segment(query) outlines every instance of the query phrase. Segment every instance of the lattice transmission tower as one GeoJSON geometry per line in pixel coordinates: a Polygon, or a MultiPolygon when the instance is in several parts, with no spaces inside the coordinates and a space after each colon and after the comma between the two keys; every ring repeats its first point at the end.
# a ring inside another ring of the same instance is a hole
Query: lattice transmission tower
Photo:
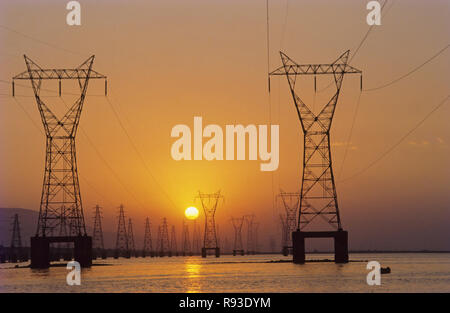
{"type": "Polygon", "coordinates": [[[102,259],[106,259],[106,252],[104,247],[104,243],[102,225],[101,218],[102,220],[101,210],[100,206],[96,204],[95,209],[94,223],[93,236],[93,257],[96,258],[101,257],[102,259]]]}
{"type": "Polygon", "coordinates": [[[291,234],[297,229],[297,225],[298,221],[297,216],[299,210],[300,198],[300,193],[288,192],[281,191],[276,197],[281,198],[285,211],[284,232],[283,237],[284,235],[284,244],[282,247],[282,251],[283,255],[287,256],[292,249],[292,239],[291,234]]]}
{"type": "Polygon", "coordinates": [[[244,217],[240,217],[242,218],[231,218],[231,222],[233,226],[234,230],[234,240],[233,255],[236,256],[237,254],[244,255],[244,251],[242,239],[242,229],[244,221],[244,217]]]}
{"type": "Polygon", "coordinates": [[[337,60],[330,64],[298,64],[281,51],[280,53],[282,66],[269,73],[269,77],[275,75],[285,76],[287,80],[304,136],[303,163],[303,171],[297,227],[297,231],[292,234],[298,237],[299,246],[294,248],[294,263],[304,263],[304,239],[308,237],[335,237],[335,253],[337,262],[348,262],[347,239],[347,234],[342,228],[334,176],[332,166],[332,159],[330,143],[330,131],[335,111],[345,74],[360,74],[362,88],[362,71],[353,67],[348,64],[349,51],[345,51],[337,60]],[[316,89],[316,75],[333,75],[336,90],[329,101],[323,106],[308,106],[300,97],[296,88],[297,76],[309,75],[314,77],[314,89],[316,89]],[[305,232],[304,229],[319,216],[326,222],[327,227],[335,232],[305,232]]]}
{"type": "Polygon", "coordinates": [[[254,254],[255,249],[254,244],[253,225],[254,225],[255,215],[253,214],[249,215],[245,215],[244,218],[245,223],[247,227],[246,246],[247,250],[247,254],[254,254]]]}
{"type": "Polygon", "coordinates": [[[166,218],[163,218],[163,224],[159,226],[158,237],[158,252],[160,257],[164,257],[164,256],[169,254],[170,248],[168,226],[166,218]]]}
{"type": "Polygon", "coordinates": [[[145,229],[144,238],[143,253],[143,257],[149,256],[154,257],[154,253],[152,244],[152,240],[150,222],[148,217],[146,218],[145,229]]]}
{"type": "Polygon", "coordinates": [[[16,213],[13,220],[12,227],[12,234],[10,248],[10,262],[15,263],[21,260],[22,258],[23,251],[22,250],[22,243],[20,227],[19,219],[19,215],[16,213]]]}
{"type": "Polygon", "coordinates": [[[116,241],[116,246],[115,251],[114,258],[123,257],[130,258],[130,252],[128,244],[129,244],[128,235],[126,227],[125,220],[124,206],[120,204],[119,210],[118,225],[116,241]]]}
{"type": "Polygon", "coordinates": [[[192,254],[190,238],[189,231],[189,225],[185,222],[187,221],[183,221],[183,233],[182,240],[183,244],[182,255],[185,256],[191,256],[192,254]]]}
{"type": "Polygon", "coordinates": [[[24,54],[27,70],[17,75],[12,78],[13,96],[15,96],[14,86],[15,80],[30,80],[46,135],[46,156],[44,176],[36,235],[31,241],[32,267],[37,268],[48,268],[50,260],[49,247],[51,242],[74,242],[75,250],[75,258],[82,267],[89,267],[92,263],[92,238],[87,236],[79,184],[76,156],[75,139],[90,79],[104,79],[106,95],[106,76],[93,70],[94,55],[90,57],[80,65],[74,68],[58,69],[43,69],[24,54]],[[40,94],[43,80],[59,80],[59,93],[61,97],[61,80],[77,80],[80,91],[80,95],[76,101],[62,117],[58,117],[50,108],[47,102],[42,99],[40,94]],[[58,229],[61,221],[66,221],[70,228],[70,236],[58,237],[50,236],[58,229]]]}
{"type": "Polygon", "coordinates": [[[215,220],[215,215],[219,202],[223,197],[219,191],[215,193],[209,194],[199,192],[195,199],[200,199],[205,215],[205,223],[204,240],[202,250],[202,257],[206,257],[208,250],[214,250],[216,257],[220,257],[220,250],[217,239],[215,220]]]}
{"type": "Polygon", "coordinates": [[[201,252],[201,235],[199,227],[196,220],[194,220],[194,224],[193,229],[194,227],[193,236],[193,253],[196,254],[200,254],[201,252]]]}
{"type": "Polygon", "coordinates": [[[128,221],[127,240],[128,238],[128,247],[130,255],[136,257],[136,252],[135,245],[133,227],[132,220],[130,217],[128,220],[128,221]]]}
{"type": "Polygon", "coordinates": [[[175,227],[176,226],[172,225],[171,230],[170,242],[169,251],[169,256],[178,256],[177,242],[176,235],[175,227]]]}

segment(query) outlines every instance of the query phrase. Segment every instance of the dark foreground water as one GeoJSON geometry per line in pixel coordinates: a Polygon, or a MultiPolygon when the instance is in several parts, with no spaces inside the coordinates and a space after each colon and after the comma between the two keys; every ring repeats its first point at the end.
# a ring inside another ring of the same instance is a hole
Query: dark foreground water
{"type": "MultiPolygon", "coordinates": [[[[268,261],[287,260],[291,258],[275,255],[209,257],[205,259],[198,257],[189,257],[121,259],[116,260],[112,259],[94,261],[95,264],[111,264],[107,266],[95,266],[89,269],[82,269],[81,286],[67,286],[66,276],[69,271],[64,267],[53,267],[47,270],[34,270],[27,268],[13,268],[15,264],[0,264],[0,292],[7,292],[450,292],[450,254],[408,253],[406,254],[351,254],[350,259],[356,261],[367,261],[376,260],[383,266],[389,266],[392,270],[391,274],[382,275],[381,286],[368,286],[366,282],[367,262],[353,262],[342,265],[331,263],[308,263],[301,265],[290,263],[268,263],[268,261]]],[[[307,259],[332,259],[333,255],[309,254],[307,259]]]]}

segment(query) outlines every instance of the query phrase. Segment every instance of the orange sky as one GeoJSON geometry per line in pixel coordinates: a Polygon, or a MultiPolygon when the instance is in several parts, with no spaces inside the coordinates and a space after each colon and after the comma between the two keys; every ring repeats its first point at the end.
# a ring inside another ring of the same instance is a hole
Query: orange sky
{"type": "MultiPolygon", "coordinates": [[[[144,217],[149,216],[156,226],[164,215],[172,223],[180,226],[184,209],[192,204],[196,191],[213,192],[221,189],[226,199],[216,215],[222,232],[231,231],[230,216],[254,213],[261,224],[261,242],[277,234],[279,208],[272,208],[272,195],[281,188],[287,191],[298,191],[301,175],[302,134],[285,78],[272,78],[271,107],[267,93],[266,16],[265,1],[125,1],[82,1],[82,27],[68,27],[65,22],[66,11],[64,1],[15,1],[0,2],[0,24],[24,35],[0,28],[0,79],[9,81],[13,75],[25,70],[24,53],[43,67],[71,67],[79,64],[92,54],[96,55],[94,69],[108,76],[109,98],[159,185],[152,179],[118,123],[106,99],[101,96],[104,82],[93,82],[90,86],[80,125],[90,138],[80,131],[77,138],[77,154],[83,203],[90,224],[93,206],[98,203],[103,207],[107,229],[114,230],[118,204],[123,203],[129,216],[135,220],[137,234],[143,233],[144,217]],[[205,124],[280,124],[280,165],[276,172],[260,172],[259,161],[173,161],[170,154],[172,127],[177,124],[192,125],[194,116],[202,116],[205,124]],[[121,184],[98,156],[90,141],[120,178],[121,184]]],[[[450,107],[447,103],[384,159],[362,174],[341,183],[339,181],[356,173],[376,159],[412,128],[436,105],[448,95],[450,53],[446,51],[419,71],[391,86],[377,91],[363,92],[349,151],[341,174],[345,145],[359,93],[359,76],[349,76],[345,78],[332,129],[332,149],[338,196],[344,228],[350,231],[350,248],[421,249],[450,249],[449,232],[449,187],[450,127],[448,121],[450,107]]],[[[364,71],[364,88],[376,87],[403,75],[447,45],[449,36],[449,1],[389,1],[381,26],[375,26],[351,64],[364,71]]],[[[299,63],[331,63],[347,49],[355,50],[367,30],[365,1],[289,1],[287,16],[285,0],[270,2],[270,67],[274,69],[280,65],[278,50],[282,50],[299,63]]],[[[0,130],[0,207],[19,207],[38,210],[44,166],[44,138],[9,94],[11,85],[0,83],[0,130]]],[[[18,99],[38,126],[42,127],[31,89],[17,87],[18,99]]],[[[302,96],[308,104],[314,101],[312,79],[305,80],[302,96]]],[[[63,105],[59,98],[49,97],[48,101],[57,106],[63,105]]],[[[327,80],[319,78],[319,89],[327,85],[327,80]]],[[[63,83],[64,91],[72,90],[71,83],[63,83]]],[[[325,99],[324,94],[316,96],[316,104],[325,99]]],[[[48,83],[45,88],[56,89],[56,83],[48,83]]]]}

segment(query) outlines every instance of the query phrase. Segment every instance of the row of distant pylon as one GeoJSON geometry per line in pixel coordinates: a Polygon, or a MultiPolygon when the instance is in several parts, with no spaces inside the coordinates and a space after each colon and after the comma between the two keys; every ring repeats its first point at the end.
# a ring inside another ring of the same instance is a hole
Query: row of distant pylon
{"type": "MultiPolygon", "coordinates": [[[[161,225],[158,226],[158,231],[155,246],[152,236],[150,219],[147,217],[145,223],[144,239],[142,249],[137,249],[135,244],[132,219],[128,217],[128,226],[126,226],[126,220],[124,206],[120,205],[119,210],[118,225],[116,241],[116,245],[114,251],[114,258],[124,257],[127,258],[134,257],[177,256],[181,255],[186,256],[200,254],[201,248],[200,232],[198,226],[195,221],[193,226],[194,230],[193,234],[192,243],[189,234],[189,228],[187,223],[183,223],[182,240],[181,251],[177,246],[177,236],[174,224],[171,227],[171,232],[169,237],[169,225],[166,218],[163,218],[161,225]]],[[[97,205],[95,208],[95,212],[93,238],[93,258],[99,257],[106,258],[106,251],[104,246],[100,207],[97,205]]]]}

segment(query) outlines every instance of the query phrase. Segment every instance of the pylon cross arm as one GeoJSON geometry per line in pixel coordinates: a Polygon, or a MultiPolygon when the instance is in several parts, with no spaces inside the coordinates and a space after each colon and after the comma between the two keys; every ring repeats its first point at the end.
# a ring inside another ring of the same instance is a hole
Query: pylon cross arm
{"type": "Polygon", "coordinates": [[[362,74],[362,71],[345,63],[339,64],[300,64],[302,65],[293,64],[281,66],[268,74],[271,75],[286,75],[290,76],[305,75],[313,75],[336,74],[362,74]]]}
{"type": "Polygon", "coordinates": [[[106,79],[106,76],[94,70],[84,69],[33,69],[28,71],[25,71],[13,77],[13,80],[28,80],[32,79],[36,80],[55,79],[59,80],[62,79],[87,79],[85,78],[94,79],[106,79]]]}

